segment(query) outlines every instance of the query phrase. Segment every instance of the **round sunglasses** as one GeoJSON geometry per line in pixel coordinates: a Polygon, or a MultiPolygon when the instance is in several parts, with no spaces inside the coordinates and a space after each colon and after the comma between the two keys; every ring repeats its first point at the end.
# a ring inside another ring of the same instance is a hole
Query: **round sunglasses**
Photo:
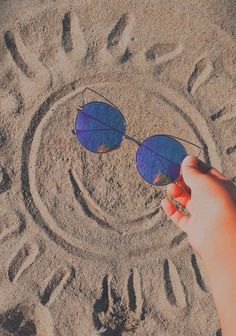
{"type": "Polygon", "coordinates": [[[140,174],[146,182],[156,186],[163,186],[176,181],[180,175],[180,169],[182,161],[188,154],[184,146],[177,140],[181,140],[200,149],[198,156],[200,155],[202,148],[195,144],[181,138],[166,134],[159,134],[149,137],[142,142],[126,134],[126,125],[124,117],[121,112],[112,102],[96,91],[87,86],[82,92],[83,104],[79,107],[75,122],[75,128],[74,133],[81,144],[88,150],[94,153],[101,154],[109,152],[118,148],[124,139],[130,140],[134,142],[138,145],[138,149],[136,153],[136,166],[140,174]],[[87,89],[106,100],[108,103],[100,101],[92,101],[85,104],[84,94],[87,89]]]}

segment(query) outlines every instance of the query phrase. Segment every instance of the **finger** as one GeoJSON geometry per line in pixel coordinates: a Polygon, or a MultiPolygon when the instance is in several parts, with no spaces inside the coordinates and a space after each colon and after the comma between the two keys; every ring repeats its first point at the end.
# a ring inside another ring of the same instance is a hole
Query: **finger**
{"type": "Polygon", "coordinates": [[[191,189],[190,188],[185,182],[183,178],[183,175],[180,175],[174,183],[180,187],[181,188],[185,190],[190,193],[191,193],[191,189]]]}
{"type": "Polygon", "coordinates": [[[215,176],[222,179],[227,180],[227,177],[226,177],[219,171],[215,168],[211,166],[205,162],[199,159],[197,159],[197,166],[199,170],[203,173],[208,173],[210,175],[215,176]]]}
{"type": "Polygon", "coordinates": [[[184,206],[186,205],[186,204],[190,199],[191,195],[185,190],[184,190],[179,186],[173,183],[167,186],[167,194],[171,196],[171,197],[175,199],[184,206]]]}
{"type": "Polygon", "coordinates": [[[161,205],[162,207],[167,216],[170,217],[177,209],[176,207],[169,199],[165,198],[163,200],[162,198],[161,205]]]}
{"type": "Polygon", "coordinates": [[[175,197],[173,198],[181,196],[182,192],[183,194],[184,189],[179,186],[178,184],[172,183],[168,185],[167,186],[167,193],[173,197],[175,197]]]}
{"type": "Polygon", "coordinates": [[[190,214],[192,211],[192,203],[190,198],[185,204],[185,207],[190,214]]]}
{"type": "Polygon", "coordinates": [[[214,176],[220,179],[224,180],[228,180],[229,179],[225,176],[215,168],[211,168],[208,172],[209,175],[214,176]]]}
{"type": "Polygon", "coordinates": [[[198,162],[199,160],[195,157],[191,155],[187,155],[182,162],[181,167],[181,173],[183,176],[185,182],[191,189],[193,188],[197,188],[198,186],[199,180],[201,180],[204,175],[197,166],[198,166],[198,162]]]}
{"type": "Polygon", "coordinates": [[[181,196],[175,199],[177,202],[178,200],[178,203],[184,207],[186,207],[187,202],[190,200],[190,196],[184,196],[186,195],[182,196],[181,196]]]}
{"type": "Polygon", "coordinates": [[[178,226],[179,226],[179,223],[183,228],[184,223],[186,223],[188,222],[188,218],[179,210],[176,207],[169,199],[163,199],[161,202],[162,207],[167,216],[172,220],[172,222],[178,226]]]}
{"type": "Polygon", "coordinates": [[[169,217],[172,221],[172,222],[178,226],[179,226],[179,222],[181,221],[183,217],[186,217],[181,211],[176,208],[176,211],[170,216],[169,217]]]}

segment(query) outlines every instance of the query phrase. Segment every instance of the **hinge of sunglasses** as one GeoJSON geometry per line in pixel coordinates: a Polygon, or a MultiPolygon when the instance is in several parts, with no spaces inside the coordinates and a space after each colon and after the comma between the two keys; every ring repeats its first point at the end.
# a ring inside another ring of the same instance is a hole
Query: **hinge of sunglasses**
{"type": "Polygon", "coordinates": [[[167,135],[170,137],[183,141],[198,148],[200,150],[197,156],[196,157],[198,158],[203,150],[205,149],[189,141],[182,138],[171,135],[167,135]]]}
{"type": "Polygon", "coordinates": [[[85,101],[84,96],[84,94],[86,90],[88,90],[96,94],[101,97],[108,102],[118,110],[120,109],[117,107],[117,106],[104,96],[98,92],[88,87],[85,87],[81,93],[83,101],[83,106],[85,101]]]}
{"type": "Polygon", "coordinates": [[[125,139],[130,140],[137,144],[139,147],[141,144],[141,142],[130,136],[126,134],[125,135],[124,134],[122,138],[125,139]]]}

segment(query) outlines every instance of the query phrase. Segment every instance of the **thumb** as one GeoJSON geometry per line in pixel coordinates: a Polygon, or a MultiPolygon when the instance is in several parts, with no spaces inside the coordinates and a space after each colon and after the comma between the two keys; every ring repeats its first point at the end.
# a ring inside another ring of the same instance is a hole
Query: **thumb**
{"type": "Polygon", "coordinates": [[[202,173],[198,168],[198,164],[199,160],[194,156],[193,155],[189,155],[185,157],[181,165],[181,173],[183,176],[184,181],[190,188],[196,186],[199,180],[203,175],[202,173]]]}

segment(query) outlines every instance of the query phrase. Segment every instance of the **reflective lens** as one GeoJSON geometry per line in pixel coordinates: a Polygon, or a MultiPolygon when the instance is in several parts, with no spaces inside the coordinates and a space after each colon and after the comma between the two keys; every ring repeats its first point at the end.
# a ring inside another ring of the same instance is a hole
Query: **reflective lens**
{"type": "Polygon", "coordinates": [[[160,186],[168,184],[175,181],[179,177],[180,173],[180,167],[183,160],[187,154],[185,149],[182,144],[173,138],[169,136],[165,135],[155,135],[146,139],[140,146],[137,152],[136,159],[137,168],[142,177],[148,182],[154,185],[160,186]]]}
{"type": "Polygon", "coordinates": [[[81,110],[78,114],[76,118],[76,122],[75,129],[76,135],[81,144],[87,149],[93,152],[100,153],[105,153],[110,151],[114,149],[119,146],[122,140],[125,133],[125,121],[123,116],[120,111],[111,105],[103,102],[91,102],[84,105],[81,110]]]}

